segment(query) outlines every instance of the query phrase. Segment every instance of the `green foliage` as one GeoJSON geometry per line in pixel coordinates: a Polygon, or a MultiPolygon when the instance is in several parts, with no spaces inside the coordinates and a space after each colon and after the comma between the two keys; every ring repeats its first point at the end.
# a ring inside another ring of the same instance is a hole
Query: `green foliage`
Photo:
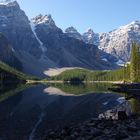
{"type": "Polygon", "coordinates": [[[78,79],[79,81],[83,81],[85,78],[87,70],[81,69],[77,69],[73,70],[68,70],[57,76],[52,77],[52,80],[57,80],[70,81],[74,79],[78,79]]]}
{"type": "Polygon", "coordinates": [[[67,81],[71,81],[71,79],[78,78],[82,81],[121,81],[125,79],[125,81],[128,81],[130,79],[129,72],[130,74],[129,66],[123,68],[121,68],[117,70],[105,71],[92,71],[84,69],[79,69],[69,70],[64,72],[57,76],[51,77],[51,80],[58,80],[67,81]]]}
{"type": "Polygon", "coordinates": [[[132,43],[131,56],[131,62],[130,69],[131,73],[130,74],[132,83],[133,82],[140,82],[140,54],[139,47],[136,43],[132,43]]]}
{"type": "Polygon", "coordinates": [[[131,60],[130,65],[124,66],[124,67],[117,70],[105,71],[91,71],[83,69],[79,69],[69,70],[64,72],[57,76],[52,77],[51,79],[53,80],[57,80],[70,81],[74,79],[78,79],[82,81],[117,81],[140,82],[140,45],[139,47],[136,43],[132,43],[131,56],[131,60]]]}
{"type": "Polygon", "coordinates": [[[12,81],[12,77],[14,79],[23,80],[30,79],[34,79],[35,77],[28,76],[25,74],[13,68],[6,64],[1,61],[0,62],[0,82],[5,81],[3,80],[10,79],[10,77],[12,81]]]}

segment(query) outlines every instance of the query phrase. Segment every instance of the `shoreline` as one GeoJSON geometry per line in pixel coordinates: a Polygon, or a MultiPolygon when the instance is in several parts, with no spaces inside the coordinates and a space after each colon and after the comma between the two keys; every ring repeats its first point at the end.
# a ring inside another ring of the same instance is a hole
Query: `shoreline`
{"type": "MultiPolygon", "coordinates": [[[[26,80],[27,85],[28,84],[41,83],[72,83],[69,81],[55,80],[47,80],[49,81],[45,80],[47,81],[43,80],[26,80]]],[[[81,81],[81,83],[108,83],[117,84],[121,84],[124,82],[122,81],[81,81]]]]}
{"type": "Polygon", "coordinates": [[[49,140],[64,139],[83,140],[93,139],[96,140],[139,140],[140,138],[140,115],[133,115],[123,120],[115,120],[107,119],[109,120],[102,119],[98,119],[92,118],[86,121],[75,126],[71,126],[69,127],[67,126],[60,130],[52,130],[48,131],[47,135],[45,140],[49,140]]]}

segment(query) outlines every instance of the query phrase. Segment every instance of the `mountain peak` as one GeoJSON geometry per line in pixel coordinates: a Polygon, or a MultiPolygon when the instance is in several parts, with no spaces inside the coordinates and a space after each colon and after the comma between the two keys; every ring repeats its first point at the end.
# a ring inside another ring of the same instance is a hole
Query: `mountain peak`
{"type": "Polygon", "coordinates": [[[84,34],[83,32],[83,39],[85,43],[90,44],[98,45],[99,41],[99,35],[95,33],[94,32],[91,28],[88,28],[84,34]]]}
{"type": "Polygon", "coordinates": [[[124,30],[129,30],[127,31],[140,29],[140,22],[135,20],[136,21],[133,21],[126,25],[119,27],[119,29],[124,30]]]}
{"type": "Polygon", "coordinates": [[[76,30],[77,29],[72,26],[70,27],[69,27],[65,29],[65,33],[78,33],[78,31],[76,30]]]}
{"type": "Polygon", "coordinates": [[[65,34],[66,32],[67,36],[78,39],[78,40],[82,40],[82,37],[80,33],[72,26],[70,28],[69,26],[66,30],[65,28],[65,34]]]}
{"type": "Polygon", "coordinates": [[[99,48],[108,53],[114,56],[119,59],[124,60],[122,61],[126,62],[130,60],[131,43],[133,41],[134,41],[139,44],[140,42],[140,22],[138,21],[133,21],[125,25],[120,27],[116,29],[111,31],[111,32],[105,34],[100,37],[100,41],[99,48]]]}
{"type": "Polygon", "coordinates": [[[140,24],[140,21],[134,20],[136,21],[133,21],[129,24],[133,25],[132,24],[134,25],[135,24],[140,24]]]}
{"type": "Polygon", "coordinates": [[[90,28],[89,27],[86,31],[86,32],[94,34],[94,31],[90,28]]]}
{"type": "Polygon", "coordinates": [[[50,14],[46,15],[39,14],[39,15],[31,19],[33,23],[38,25],[39,24],[43,24],[53,26],[55,26],[55,24],[54,20],[53,20],[51,15],[50,14]]]}
{"type": "Polygon", "coordinates": [[[0,5],[12,5],[10,4],[14,5],[12,4],[17,4],[17,1],[15,0],[0,0],[0,5]]]}

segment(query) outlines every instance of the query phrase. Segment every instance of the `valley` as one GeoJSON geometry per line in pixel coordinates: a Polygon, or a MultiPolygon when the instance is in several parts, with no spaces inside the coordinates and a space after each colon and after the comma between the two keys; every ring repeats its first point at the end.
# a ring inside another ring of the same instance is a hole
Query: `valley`
{"type": "MultiPolygon", "coordinates": [[[[54,12],[57,4],[52,6],[52,15],[46,11],[42,12],[52,1],[43,2],[43,8],[40,8],[41,3],[35,7],[44,14],[35,13],[31,16],[29,13],[34,11],[36,1],[32,2],[32,7],[17,0],[0,0],[0,140],[54,140],[59,139],[64,140],[68,139],[73,140],[95,139],[100,140],[132,140],[134,136],[139,139],[140,135],[140,97],[139,93],[140,89],[140,21],[134,20],[125,25],[119,26],[106,32],[97,32],[96,27],[94,30],[90,27],[84,32],[78,31],[80,26],[87,26],[82,17],[86,15],[86,17],[93,15],[91,20],[88,19],[89,26],[93,25],[91,24],[96,12],[92,6],[92,12],[86,13],[89,9],[85,10],[86,2],[84,6],[80,0],[80,3],[84,9],[80,13],[81,5],[76,5],[76,11],[70,10],[74,17],[70,18],[68,7],[59,3],[60,8],[56,13],[54,12]],[[78,21],[77,28],[70,24],[74,20],[78,21]],[[59,19],[57,13],[62,16],[66,16],[66,19],[59,19]],[[77,17],[73,15],[83,14],[77,17]],[[60,27],[60,21],[64,25],[60,27]],[[62,10],[62,13],[58,13],[62,10]]],[[[100,25],[106,28],[106,18],[100,25]]],[[[98,8],[98,15],[102,9],[98,8]]],[[[113,21],[108,23],[111,24],[116,23],[113,21]]],[[[88,0],[88,4],[93,3],[88,0]]],[[[32,0],[27,2],[29,4],[32,0]]]]}

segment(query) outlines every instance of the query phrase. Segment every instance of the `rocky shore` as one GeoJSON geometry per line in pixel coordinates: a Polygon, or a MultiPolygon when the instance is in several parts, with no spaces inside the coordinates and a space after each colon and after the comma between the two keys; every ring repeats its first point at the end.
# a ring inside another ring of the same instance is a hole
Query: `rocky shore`
{"type": "Polygon", "coordinates": [[[116,120],[108,119],[109,120],[103,119],[91,119],[87,121],[76,126],[67,127],[67,126],[65,127],[61,130],[51,130],[49,131],[45,140],[140,140],[140,116],[138,115],[131,115],[133,116],[123,119],[116,120]]]}

